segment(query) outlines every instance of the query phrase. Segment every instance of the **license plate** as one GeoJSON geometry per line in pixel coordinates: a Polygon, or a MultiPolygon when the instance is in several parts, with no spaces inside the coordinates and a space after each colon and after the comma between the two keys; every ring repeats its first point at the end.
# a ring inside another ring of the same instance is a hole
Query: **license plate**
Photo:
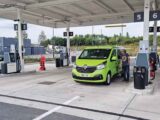
{"type": "Polygon", "coordinates": [[[82,73],[81,76],[84,77],[89,77],[89,75],[87,74],[82,73]]]}

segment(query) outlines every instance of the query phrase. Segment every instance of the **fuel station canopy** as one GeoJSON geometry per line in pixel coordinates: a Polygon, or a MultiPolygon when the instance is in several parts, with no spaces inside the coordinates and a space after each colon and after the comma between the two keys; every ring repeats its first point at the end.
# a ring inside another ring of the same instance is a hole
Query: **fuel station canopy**
{"type": "MultiPolygon", "coordinates": [[[[153,46],[156,48],[157,46],[156,32],[157,26],[157,20],[160,20],[160,0],[0,0],[0,17],[8,19],[18,21],[18,34],[20,61],[21,61],[22,71],[24,70],[24,61],[22,53],[23,53],[23,46],[22,27],[21,25],[25,23],[29,23],[44,26],[55,28],[62,28],[66,27],[67,37],[67,51],[70,56],[70,39],[69,37],[70,27],[86,26],[97,25],[109,24],[122,23],[128,23],[136,21],[139,22],[144,22],[143,34],[143,38],[146,42],[147,48],[147,55],[149,52],[149,25],[150,17],[154,24],[154,41],[155,41],[153,46]]],[[[69,61],[69,55],[68,58],[69,61]]]]}
{"type": "MultiPolygon", "coordinates": [[[[144,10],[144,0],[0,0],[0,17],[13,20],[17,19],[17,8],[21,9],[22,13],[22,18],[25,22],[49,27],[58,28],[66,27],[68,22],[70,27],[84,26],[97,25],[107,24],[124,23],[134,22],[134,12],[143,12],[144,10]]],[[[156,10],[159,10],[160,0],[151,0],[151,2],[155,2],[156,10]]]]}

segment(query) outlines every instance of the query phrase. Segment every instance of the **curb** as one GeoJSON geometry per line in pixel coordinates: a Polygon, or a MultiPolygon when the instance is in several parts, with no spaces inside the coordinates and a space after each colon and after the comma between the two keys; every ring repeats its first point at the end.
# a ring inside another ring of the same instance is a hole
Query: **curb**
{"type": "Polygon", "coordinates": [[[33,71],[27,71],[19,73],[15,73],[7,74],[0,74],[0,76],[1,78],[14,76],[17,75],[25,75],[34,73],[38,72],[35,70],[31,70],[33,71]]]}

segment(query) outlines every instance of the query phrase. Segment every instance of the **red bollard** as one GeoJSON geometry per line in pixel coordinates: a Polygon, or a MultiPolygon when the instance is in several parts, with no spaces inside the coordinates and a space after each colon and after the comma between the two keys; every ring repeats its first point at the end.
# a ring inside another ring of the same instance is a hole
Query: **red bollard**
{"type": "Polygon", "coordinates": [[[45,56],[42,55],[40,59],[40,66],[39,70],[42,71],[46,70],[45,64],[46,60],[45,56]]]}

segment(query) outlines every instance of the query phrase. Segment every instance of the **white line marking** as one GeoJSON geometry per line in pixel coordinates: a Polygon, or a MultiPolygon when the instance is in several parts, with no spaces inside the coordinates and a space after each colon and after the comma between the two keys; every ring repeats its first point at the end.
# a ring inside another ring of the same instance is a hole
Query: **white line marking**
{"type": "MultiPolygon", "coordinates": [[[[64,106],[58,106],[56,107],[41,115],[33,119],[34,120],[40,120],[53,113],[57,111],[63,107],[64,106]]],[[[71,99],[63,103],[65,105],[67,105],[80,97],[81,96],[76,96],[71,99]]]]}

